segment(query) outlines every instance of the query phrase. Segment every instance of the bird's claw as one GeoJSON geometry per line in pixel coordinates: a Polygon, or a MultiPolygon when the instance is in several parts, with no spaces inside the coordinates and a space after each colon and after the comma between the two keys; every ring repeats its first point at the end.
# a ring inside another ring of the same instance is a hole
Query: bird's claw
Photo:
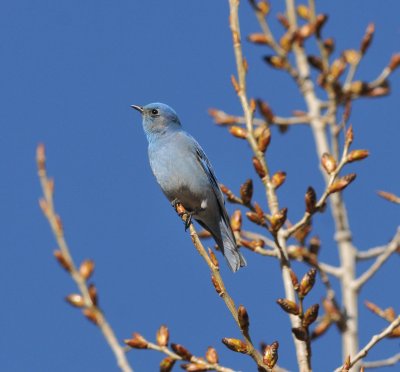
{"type": "Polygon", "coordinates": [[[184,207],[181,202],[177,199],[174,199],[171,203],[171,204],[178,214],[182,219],[184,221],[185,229],[186,232],[192,222],[192,217],[194,213],[195,212],[188,212],[184,207]],[[184,217],[185,215],[186,217],[186,218],[184,217]]]}

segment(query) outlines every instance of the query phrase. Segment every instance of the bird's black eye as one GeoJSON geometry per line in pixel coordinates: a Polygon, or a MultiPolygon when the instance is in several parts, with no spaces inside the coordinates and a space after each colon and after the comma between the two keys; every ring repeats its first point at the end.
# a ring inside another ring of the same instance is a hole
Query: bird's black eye
{"type": "Polygon", "coordinates": [[[153,114],[151,115],[158,115],[159,111],[156,109],[152,109],[151,113],[153,114]]]}

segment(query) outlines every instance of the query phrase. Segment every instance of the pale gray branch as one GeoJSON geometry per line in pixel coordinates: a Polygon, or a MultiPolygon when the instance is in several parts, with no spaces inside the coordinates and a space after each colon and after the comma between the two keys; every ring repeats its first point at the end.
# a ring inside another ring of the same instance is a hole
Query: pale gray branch
{"type": "Polygon", "coordinates": [[[366,369],[378,368],[383,367],[392,366],[400,362],[400,353],[386,359],[374,361],[366,362],[365,362],[361,365],[366,369]]]}

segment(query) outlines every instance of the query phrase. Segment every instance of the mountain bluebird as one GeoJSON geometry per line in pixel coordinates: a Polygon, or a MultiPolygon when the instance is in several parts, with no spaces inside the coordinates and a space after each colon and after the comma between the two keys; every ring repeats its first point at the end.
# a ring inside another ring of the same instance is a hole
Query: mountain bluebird
{"type": "Polygon", "coordinates": [[[241,267],[246,265],[246,261],[240,253],[229,221],[229,217],[225,208],[223,195],[220,189],[213,169],[204,152],[196,140],[182,129],[179,118],[173,109],[163,103],[152,103],[143,107],[135,105],[130,106],[142,114],[143,126],[148,142],[148,154],[152,171],[163,192],[173,205],[181,203],[188,212],[202,227],[211,233],[223,255],[224,255],[231,270],[235,272],[241,267]]]}

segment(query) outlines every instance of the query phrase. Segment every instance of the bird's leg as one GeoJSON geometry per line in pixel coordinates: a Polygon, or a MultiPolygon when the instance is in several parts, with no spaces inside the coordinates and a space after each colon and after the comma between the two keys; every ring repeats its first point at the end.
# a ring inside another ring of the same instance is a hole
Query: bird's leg
{"type": "Polygon", "coordinates": [[[185,230],[186,232],[192,222],[193,215],[194,215],[203,210],[201,207],[200,210],[189,211],[186,210],[182,203],[176,198],[171,203],[171,204],[178,214],[182,219],[184,222],[185,226],[185,230]],[[186,216],[185,218],[183,217],[186,216]]]}

